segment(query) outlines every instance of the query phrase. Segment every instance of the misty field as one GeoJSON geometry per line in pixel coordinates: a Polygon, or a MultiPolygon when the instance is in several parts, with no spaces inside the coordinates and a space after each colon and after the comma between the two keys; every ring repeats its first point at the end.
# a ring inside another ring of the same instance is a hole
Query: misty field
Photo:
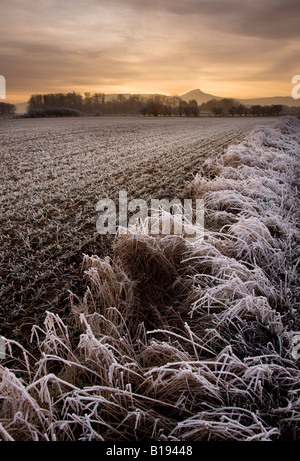
{"type": "Polygon", "coordinates": [[[2,169],[1,200],[1,315],[2,333],[6,338],[6,359],[0,362],[0,440],[102,440],[106,441],[297,440],[300,436],[299,341],[299,257],[300,121],[295,118],[238,118],[177,119],[129,117],[99,117],[70,120],[1,120],[1,165],[2,169]],[[129,198],[202,198],[205,204],[205,236],[202,242],[191,244],[179,235],[154,236],[130,233],[109,239],[96,234],[96,202],[103,197],[117,199],[120,189],[127,189],[129,198]]]}

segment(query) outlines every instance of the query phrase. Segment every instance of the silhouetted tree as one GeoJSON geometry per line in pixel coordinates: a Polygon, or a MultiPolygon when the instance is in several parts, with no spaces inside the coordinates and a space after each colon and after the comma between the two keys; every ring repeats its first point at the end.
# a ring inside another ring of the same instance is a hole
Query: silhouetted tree
{"type": "Polygon", "coordinates": [[[236,106],[236,114],[239,116],[245,115],[246,116],[248,112],[248,111],[247,107],[242,104],[240,104],[236,106]]]}
{"type": "Polygon", "coordinates": [[[16,106],[12,104],[6,103],[1,102],[0,105],[0,115],[14,115],[14,114],[16,110],[16,106]]]}
{"type": "Polygon", "coordinates": [[[178,114],[181,118],[182,114],[183,116],[185,112],[184,109],[184,105],[183,107],[182,102],[178,107],[178,114]]]}
{"type": "Polygon", "coordinates": [[[219,107],[214,107],[212,108],[212,112],[213,112],[215,116],[223,116],[224,114],[224,108],[221,106],[217,106],[219,107]]]}
{"type": "Polygon", "coordinates": [[[198,102],[194,99],[190,100],[189,100],[188,104],[191,106],[199,107],[198,106],[198,102]]]}
{"type": "Polygon", "coordinates": [[[212,108],[218,106],[218,100],[216,99],[212,99],[205,103],[202,103],[201,107],[200,105],[200,110],[203,111],[212,111],[212,108]]]}
{"type": "Polygon", "coordinates": [[[141,112],[143,116],[147,116],[146,115],[148,112],[148,107],[147,105],[143,105],[140,109],[140,113],[141,112]]]}
{"type": "Polygon", "coordinates": [[[253,105],[252,107],[251,105],[249,112],[254,116],[258,116],[262,115],[262,106],[260,105],[253,105]]]}
{"type": "Polygon", "coordinates": [[[164,115],[167,116],[171,116],[173,112],[172,107],[169,105],[164,105],[164,115]]]}
{"type": "Polygon", "coordinates": [[[237,106],[233,105],[229,107],[228,112],[229,115],[234,116],[237,112],[237,106]]]}
{"type": "Polygon", "coordinates": [[[279,105],[274,105],[272,106],[274,114],[274,115],[278,115],[277,116],[281,113],[283,109],[283,105],[277,104],[279,105]]]}
{"type": "Polygon", "coordinates": [[[43,99],[43,95],[41,94],[32,94],[28,102],[27,107],[29,109],[42,108],[44,104],[43,99]]]}
{"type": "Polygon", "coordinates": [[[157,116],[162,115],[164,115],[164,105],[160,102],[156,102],[153,100],[149,102],[148,107],[148,111],[149,115],[157,116]]]}
{"type": "Polygon", "coordinates": [[[229,108],[235,105],[236,105],[236,101],[234,99],[230,98],[224,98],[220,100],[219,100],[217,105],[224,108],[224,112],[228,112],[229,108]]]}

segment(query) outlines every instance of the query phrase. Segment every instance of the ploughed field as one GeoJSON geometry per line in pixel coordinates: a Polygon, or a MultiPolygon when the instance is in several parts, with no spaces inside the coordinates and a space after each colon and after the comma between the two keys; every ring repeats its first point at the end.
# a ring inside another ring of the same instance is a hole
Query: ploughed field
{"type": "Polygon", "coordinates": [[[81,269],[83,254],[94,254],[103,255],[109,251],[111,241],[96,233],[96,202],[105,197],[117,200],[120,190],[127,190],[129,198],[158,199],[180,197],[184,194],[184,187],[200,169],[205,159],[223,154],[227,146],[240,142],[256,125],[273,123],[274,118],[153,118],[131,117],[88,117],[77,119],[62,119],[34,120],[20,119],[0,120],[1,195],[0,200],[1,238],[0,244],[1,258],[0,275],[1,305],[0,314],[1,334],[12,339],[23,340],[28,339],[32,324],[42,322],[46,311],[59,312],[62,316],[68,313],[68,290],[80,292],[82,282],[81,269]]]}

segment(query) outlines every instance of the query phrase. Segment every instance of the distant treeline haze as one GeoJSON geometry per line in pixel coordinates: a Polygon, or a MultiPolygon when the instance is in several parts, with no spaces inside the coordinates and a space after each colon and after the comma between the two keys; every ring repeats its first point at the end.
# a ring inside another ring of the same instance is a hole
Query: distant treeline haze
{"type": "Polygon", "coordinates": [[[42,94],[35,94],[31,96],[28,105],[28,116],[69,115],[77,116],[84,114],[102,115],[103,114],[139,114],[153,116],[190,116],[197,117],[202,112],[210,112],[216,116],[248,116],[279,115],[282,110],[283,106],[279,105],[266,106],[256,105],[249,107],[244,106],[234,99],[226,98],[219,100],[213,99],[199,106],[195,99],[187,101],[182,100],[179,96],[153,95],[151,98],[138,95],[131,95],[127,97],[121,94],[112,99],[107,99],[105,93],[84,93],[84,95],[74,92],[68,93],[42,94]]]}
{"type": "Polygon", "coordinates": [[[10,115],[14,114],[16,110],[16,106],[12,104],[6,103],[1,102],[0,105],[0,115],[10,115]]]}

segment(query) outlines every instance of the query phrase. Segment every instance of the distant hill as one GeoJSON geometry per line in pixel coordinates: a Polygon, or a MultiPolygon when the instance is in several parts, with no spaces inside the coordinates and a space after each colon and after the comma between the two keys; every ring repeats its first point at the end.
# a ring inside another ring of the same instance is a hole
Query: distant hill
{"type": "Polygon", "coordinates": [[[214,95],[205,93],[199,89],[195,89],[179,96],[184,100],[188,102],[190,100],[195,99],[199,105],[200,105],[209,101],[213,99],[219,100],[223,98],[214,95]]]}
{"type": "MultiPolygon", "coordinates": [[[[291,107],[294,106],[300,107],[300,99],[295,100],[291,97],[284,97],[278,96],[276,97],[254,98],[248,99],[244,99],[232,98],[247,106],[258,105],[271,105],[280,104],[291,107]]],[[[200,89],[196,89],[181,95],[181,98],[187,101],[192,100],[190,99],[195,99],[198,103],[200,105],[207,102],[212,99],[216,99],[219,100],[223,98],[211,94],[203,93],[200,89]]]]}
{"type": "Polygon", "coordinates": [[[274,105],[279,104],[291,107],[294,106],[300,107],[300,99],[296,100],[291,97],[284,97],[278,96],[276,97],[257,98],[251,99],[241,99],[239,100],[242,104],[251,106],[252,105],[274,105]]]}

